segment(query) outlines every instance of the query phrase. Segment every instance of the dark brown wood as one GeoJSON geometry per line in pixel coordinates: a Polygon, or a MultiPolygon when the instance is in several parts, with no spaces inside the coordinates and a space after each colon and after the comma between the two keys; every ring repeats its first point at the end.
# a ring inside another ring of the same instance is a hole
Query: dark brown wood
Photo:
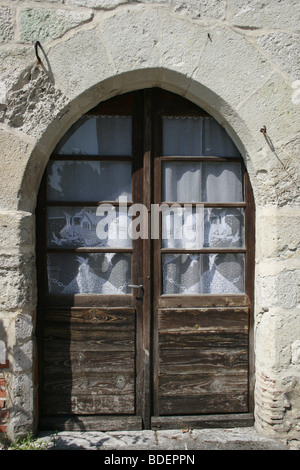
{"type": "Polygon", "coordinates": [[[182,416],[152,417],[151,425],[153,430],[166,429],[189,429],[218,428],[250,427],[254,425],[254,416],[250,413],[240,413],[238,414],[201,415],[182,416]]]}
{"type": "MultiPolygon", "coordinates": [[[[84,157],[84,161],[132,161],[132,156],[130,155],[119,156],[117,155],[85,155],[84,157]]],[[[79,159],[83,159],[81,154],[59,154],[55,153],[51,155],[50,159],[53,160],[63,160],[61,161],[67,160],[65,161],[73,160],[75,161],[79,159]]]]}
{"type": "Polygon", "coordinates": [[[173,414],[243,412],[248,412],[248,326],[249,320],[248,309],[201,309],[159,310],[159,363],[158,386],[158,414],[173,414]]]}
{"type": "Polygon", "coordinates": [[[118,414],[134,414],[135,410],[135,312],[131,309],[94,309],[54,310],[45,311],[44,322],[43,387],[43,406],[42,410],[44,414],[118,414]]]}
{"type": "Polygon", "coordinates": [[[221,208],[225,207],[232,208],[243,208],[247,206],[246,202],[226,203],[221,203],[197,202],[191,202],[187,201],[183,202],[178,202],[164,201],[162,204],[170,206],[170,209],[173,205],[182,207],[186,204],[188,204],[192,207],[194,207],[198,205],[203,205],[203,207],[221,208]]]}
{"type": "Polygon", "coordinates": [[[98,105],[90,110],[86,115],[132,115],[133,111],[134,103],[134,98],[138,92],[131,93],[127,93],[115,96],[98,104],[98,105]]]}
{"type": "Polygon", "coordinates": [[[113,308],[124,307],[124,308],[133,306],[133,300],[132,295],[128,294],[124,295],[102,294],[103,295],[91,294],[65,295],[53,295],[45,294],[41,302],[41,306],[51,307],[55,308],[74,307],[83,308],[104,307],[102,306],[113,308]]]}
{"type": "MultiPolygon", "coordinates": [[[[153,415],[158,415],[158,385],[159,363],[159,340],[158,336],[159,326],[158,311],[159,305],[158,305],[161,293],[162,278],[161,267],[161,241],[160,237],[153,240],[153,288],[153,319],[152,346],[153,394],[152,398],[153,406],[153,415]]],[[[156,107],[155,112],[154,130],[153,167],[154,176],[153,185],[153,203],[160,206],[162,199],[162,162],[161,158],[162,152],[162,111],[163,109],[172,111],[172,102],[169,94],[161,90],[157,90],[155,104],[156,107]]],[[[161,213],[160,215],[160,228],[161,226],[161,213]]]]}
{"type": "Polygon", "coordinates": [[[255,277],[255,204],[254,197],[248,173],[245,168],[244,179],[244,185],[245,199],[247,202],[247,207],[245,211],[245,245],[247,249],[245,257],[245,279],[246,293],[250,301],[249,330],[249,410],[253,412],[254,408],[254,397],[255,375],[255,364],[254,341],[254,299],[255,287],[254,283],[255,277]]]}
{"type": "Polygon", "coordinates": [[[49,253],[102,253],[132,253],[134,249],[130,248],[118,248],[108,247],[110,248],[104,247],[95,247],[91,248],[87,247],[80,247],[78,248],[48,248],[47,251],[49,253]]]}
{"type": "MultiPolygon", "coordinates": [[[[144,150],[143,129],[143,91],[139,91],[135,96],[133,104],[133,134],[132,138],[133,158],[132,192],[134,203],[143,204],[144,187],[143,189],[144,173],[144,169],[143,154],[144,150]]],[[[135,387],[135,397],[136,415],[141,417],[141,423],[143,422],[144,404],[143,406],[144,384],[144,371],[143,348],[143,300],[139,298],[139,294],[135,288],[132,297],[134,307],[136,311],[136,342],[135,387]]],[[[132,258],[132,284],[139,285],[144,284],[143,275],[143,240],[139,238],[132,242],[134,247],[132,258]]]]}
{"type": "Polygon", "coordinates": [[[161,156],[161,161],[184,161],[215,162],[242,162],[242,158],[240,157],[227,157],[205,156],[181,156],[175,155],[173,156],[161,156]]]}
{"type": "MultiPolygon", "coordinates": [[[[116,417],[112,416],[77,416],[75,417],[71,415],[62,417],[58,416],[49,416],[40,420],[40,430],[46,430],[69,431],[106,431],[129,430],[129,431],[142,429],[142,421],[140,417],[136,416],[120,416],[116,417]]],[[[99,443],[99,447],[101,450],[101,440],[99,443]]]]}
{"type": "Polygon", "coordinates": [[[172,295],[161,295],[158,301],[159,308],[190,308],[201,307],[205,308],[210,307],[241,307],[250,305],[250,299],[245,295],[237,295],[239,294],[231,295],[215,295],[213,294],[184,296],[179,294],[172,295]]]}
{"type": "Polygon", "coordinates": [[[143,203],[148,211],[145,222],[148,227],[148,238],[143,240],[143,286],[144,290],[143,303],[142,345],[143,371],[143,398],[142,405],[143,409],[142,414],[144,428],[149,429],[151,425],[151,379],[150,375],[151,371],[151,324],[152,302],[152,288],[151,277],[152,273],[151,256],[151,237],[150,233],[151,225],[151,220],[150,215],[152,196],[152,151],[152,97],[151,90],[144,90],[144,116],[143,120],[144,130],[143,169],[143,203]]]}
{"type": "Polygon", "coordinates": [[[165,248],[161,249],[161,253],[163,254],[168,253],[175,253],[182,254],[184,251],[188,253],[246,253],[247,250],[244,248],[218,248],[213,247],[209,248],[194,249],[190,249],[182,250],[184,249],[165,248]]]}
{"type": "Polygon", "coordinates": [[[162,115],[177,116],[199,116],[208,117],[209,115],[208,113],[190,101],[180,96],[176,95],[176,99],[174,94],[165,90],[158,90],[160,95],[160,102],[161,106],[160,111],[162,115]]]}

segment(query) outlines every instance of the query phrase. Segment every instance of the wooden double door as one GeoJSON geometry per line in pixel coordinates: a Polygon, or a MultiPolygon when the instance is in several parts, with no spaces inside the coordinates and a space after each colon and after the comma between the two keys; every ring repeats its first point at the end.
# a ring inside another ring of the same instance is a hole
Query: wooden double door
{"type": "Polygon", "coordinates": [[[79,119],[66,134],[51,156],[40,189],[37,210],[37,260],[39,295],[37,331],[39,358],[39,412],[41,428],[97,430],[246,425],[252,424],[252,395],[253,385],[252,328],[254,249],[254,208],[250,184],[241,156],[223,128],[208,114],[186,99],[159,89],[147,89],[115,97],[102,103],[79,119]]]}

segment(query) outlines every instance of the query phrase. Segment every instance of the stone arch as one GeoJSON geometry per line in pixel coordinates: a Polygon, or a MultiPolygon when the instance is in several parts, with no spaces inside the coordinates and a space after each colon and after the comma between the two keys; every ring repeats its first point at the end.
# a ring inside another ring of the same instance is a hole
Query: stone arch
{"type": "MultiPolygon", "coordinates": [[[[118,88],[116,88],[116,76],[94,86],[93,91],[87,90],[64,106],[56,119],[47,126],[33,148],[28,159],[18,191],[18,210],[34,211],[36,197],[41,178],[52,151],[60,139],[77,119],[97,104],[119,94],[150,87],[159,87],[184,97],[204,109],[224,127],[245,159],[246,166],[251,160],[251,155],[255,154],[255,143],[251,138],[251,134],[246,122],[239,116],[238,112],[234,109],[219,96],[198,81],[191,80],[188,89],[182,87],[181,82],[185,78],[183,74],[170,70],[160,69],[159,75],[157,69],[147,69],[142,71],[138,70],[129,71],[117,77],[118,83],[118,88]],[[89,98],[90,94],[94,97],[94,102],[89,98]]],[[[251,175],[251,164],[250,166],[250,177],[251,175]]],[[[253,189],[255,189],[255,179],[253,189]]]]}

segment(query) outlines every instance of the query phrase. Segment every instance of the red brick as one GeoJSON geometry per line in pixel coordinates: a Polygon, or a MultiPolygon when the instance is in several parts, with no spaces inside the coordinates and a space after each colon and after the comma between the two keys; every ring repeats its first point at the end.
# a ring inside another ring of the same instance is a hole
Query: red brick
{"type": "Polygon", "coordinates": [[[9,412],[10,411],[4,410],[1,411],[0,409],[0,420],[1,418],[4,419],[9,417],[9,412]]]}
{"type": "Polygon", "coordinates": [[[6,384],[6,380],[4,378],[0,378],[0,387],[4,387],[6,384]]]}
{"type": "Polygon", "coordinates": [[[1,433],[6,433],[7,427],[6,425],[0,425],[0,433],[3,432],[1,433]]]}
{"type": "Polygon", "coordinates": [[[0,389],[0,398],[6,398],[6,390],[5,389],[3,390],[0,389]]]}
{"type": "Polygon", "coordinates": [[[9,362],[7,359],[6,363],[0,363],[0,369],[8,368],[9,366],[9,362]]]}

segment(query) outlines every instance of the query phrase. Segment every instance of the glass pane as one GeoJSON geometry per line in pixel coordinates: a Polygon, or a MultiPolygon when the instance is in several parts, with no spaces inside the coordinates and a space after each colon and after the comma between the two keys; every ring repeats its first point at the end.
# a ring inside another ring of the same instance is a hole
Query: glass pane
{"type": "Polygon", "coordinates": [[[203,155],[208,156],[233,157],[241,156],[235,145],[223,127],[214,119],[210,117],[205,117],[207,118],[203,118],[203,155]]]}
{"type": "Polygon", "coordinates": [[[84,294],[123,294],[132,292],[128,286],[131,282],[131,255],[126,253],[104,253],[82,254],[78,255],[71,253],[64,253],[60,254],[57,253],[48,255],[48,289],[50,294],[63,294],[67,295],[84,294]]]}
{"type": "Polygon", "coordinates": [[[128,156],[132,154],[132,121],[130,116],[84,116],[77,121],[66,134],[57,147],[56,152],[60,154],[94,155],[111,155],[128,156]]]}
{"type": "Polygon", "coordinates": [[[241,164],[237,162],[222,163],[194,162],[163,162],[162,177],[162,195],[163,201],[174,202],[239,202],[243,201],[242,175],[241,164]]]}
{"type": "Polygon", "coordinates": [[[200,249],[204,247],[222,247],[226,248],[235,247],[244,247],[244,210],[237,208],[205,208],[200,203],[194,207],[186,203],[182,208],[174,204],[170,206],[161,206],[162,212],[162,248],[175,248],[187,250],[192,249],[200,249]]]}
{"type": "Polygon", "coordinates": [[[130,116],[102,116],[97,119],[97,130],[99,145],[99,155],[118,155],[123,156],[132,154],[132,120],[130,116]]]}
{"type": "Polygon", "coordinates": [[[48,170],[48,201],[112,201],[117,200],[120,196],[124,196],[131,200],[131,162],[85,161],[54,161],[49,163],[48,170]]]}
{"type": "Polygon", "coordinates": [[[239,294],[244,293],[244,254],[168,254],[162,256],[163,286],[163,294],[183,294],[187,295],[196,294],[239,294]]]}
{"type": "Polygon", "coordinates": [[[201,162],[163,162],[162,177],[162,200],[172,202],[200,202],[202,199],[202,189],[201,166],[201,162]]]}
{"type": "Polygon", "coordinates": [[[47,247],[52,248],[85,247],[131,247],[131,239],[128,235],[129,218],[118,211],[112,206],[103,206],[102,212],[97,211],[97,207],[48,207],[47,212],[47,247]],[[108,209],[105,213],[104,209],[108,209]]]}
{"type": "Polygon", "coordinates": [[[236,208],[204,208],[204,247],[244,247],[244,210],[236,208]]]}
{"type": "Polygon", "coordinates": [[[202,170],[203,192],[203,201],[212,202],[243,202],[242,172],[241,165],[239,162],[228,162],[226,163],[202,163],[202,170]]]}
{"type": "Polygon", "coordinates": [[[165,208],[162,204],[162,247],[165,248],[197,249],[203,248],[204,236],[204,206],[199,204],[195,207],[191,205],[187,204],[183,207],[177,206],[174,204],[165,208]]]}
{"type": "Polygon", "coordinates": [[[191,156],[202,155],[202,118],[198,117],[163,117],[163,155],[191,156]]]}
{"type": "Polygon", "coordinates": [[[212,117],[174,117],[168,116],[163,118],[163,156],[199,156],[203,155],[206,156],[235,157],[241,155],[232,140],[228,135],[225,129],[212,117]]]}

